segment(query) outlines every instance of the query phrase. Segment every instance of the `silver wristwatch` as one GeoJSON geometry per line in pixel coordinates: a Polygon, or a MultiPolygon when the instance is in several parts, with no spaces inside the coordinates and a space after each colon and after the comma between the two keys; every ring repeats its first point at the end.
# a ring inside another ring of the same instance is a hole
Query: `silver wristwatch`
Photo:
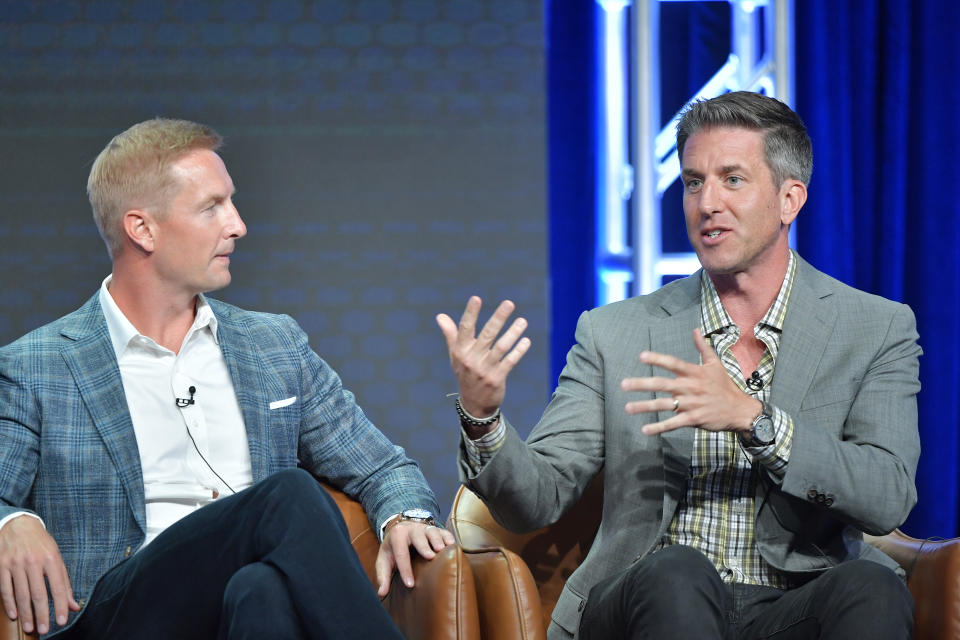
{"type": "Polygon", "coordinates": [[[762,402],[762,411],[753,421],[751,429],[745,441],[746,446],[757,447],[767,446],[775,442],[775,429],[773,421],[773,409],[767,402],[762,402]]]}
{"type": "Polygon", "coordinates": [[[435,525],[436,523],[435,518],[432,512],[428,510],[420,508],[405,509],[400,515],[400,521],[411,521],[423,523],[430,525],[435,525]]]}

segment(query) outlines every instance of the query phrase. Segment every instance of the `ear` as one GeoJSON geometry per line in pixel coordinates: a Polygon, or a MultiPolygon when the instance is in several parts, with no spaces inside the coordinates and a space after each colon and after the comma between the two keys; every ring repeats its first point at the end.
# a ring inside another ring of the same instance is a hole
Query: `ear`
{"type": "Polygon", "coordinates": [[[787,179],[781,187],[781,208],[780,217],[782,224],[789,226],[794,220],[805,203],[807,198],[807,192],[805,184],[799,180],[791,179],[787,179]]]}
{"type": "Polygon", "coordinates": [[[150,253],[154,251],[155,245],[155,219],[149,212],[139,209],[133,209],[124,213],[122,217],[122,228],[127,239],[137,248],[146,253],[150,253]]]}

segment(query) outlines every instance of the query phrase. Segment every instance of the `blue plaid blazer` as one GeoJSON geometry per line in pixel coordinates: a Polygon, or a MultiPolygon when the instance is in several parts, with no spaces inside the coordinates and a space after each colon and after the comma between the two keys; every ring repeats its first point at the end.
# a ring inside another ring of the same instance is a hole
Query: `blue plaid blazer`
{"type": "MultiPolygon", "coordinates": [[[[78,601],[85,600],[99,577],[142,544],[145,538],[145,504],[140,457],[116,358],[97,294],[78,310],[0,349],[0,518],[24,509],[39,515],[58,544],[78,601]]],[[[438,512],[436,501],[418,466],[371,424],[333,370],[309,348],[306,335],[290,317],[251,312],[214,300],[209,301],[218,319],[218,337],[244,417],[255,481],[298,464],[359,500],[375,525],[390,515],[416,505],[438,512]],[[296,396],[294,404],[271,410],[268,403],[296,396]]]]}

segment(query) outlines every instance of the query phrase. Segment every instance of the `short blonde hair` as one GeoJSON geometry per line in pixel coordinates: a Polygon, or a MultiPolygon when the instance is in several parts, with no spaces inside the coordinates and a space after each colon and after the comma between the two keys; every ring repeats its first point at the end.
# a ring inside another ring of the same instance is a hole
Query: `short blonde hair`
{"type": "Polygon", "coordinates": [[[122,214],[134,208],[151,208],[162,215],[167,193],[173,182],[169,169],[170,165],[189,152],[200,149],[216,150],[222,145],[222,137],[208,126],[184,120],[156,118],[136,124],[113,138],[95,159],[87,183],[87,192],[98,229],[113,258],[123,247],[122,214]]]}

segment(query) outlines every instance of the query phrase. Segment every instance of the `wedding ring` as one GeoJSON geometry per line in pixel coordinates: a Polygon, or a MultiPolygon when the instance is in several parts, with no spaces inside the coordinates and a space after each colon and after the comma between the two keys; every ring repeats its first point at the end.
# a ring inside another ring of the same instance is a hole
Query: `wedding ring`
{"type": "Polygon", "coordinates": [[[673,412],[677,412],[679,408],[679,401],[676,397],[673,400],[673,409],[672,407],[673,412]]]}

